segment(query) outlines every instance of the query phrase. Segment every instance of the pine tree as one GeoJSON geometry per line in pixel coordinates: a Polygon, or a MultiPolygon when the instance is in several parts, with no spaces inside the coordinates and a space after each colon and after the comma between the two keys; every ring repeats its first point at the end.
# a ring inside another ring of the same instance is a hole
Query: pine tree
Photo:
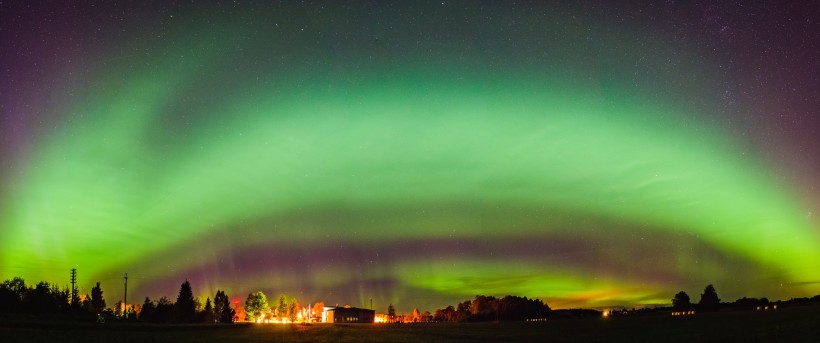
{"type": "Polygon", "coordinates": [[[154,319],[155,305],[148,296],[146,297],[144,302],[141,308],[138,319],[141,321],[146,321],[146,322],[155,320],[154,319]]]}
{"type": "Polygon", "coordinates": [[[92,288],[91,293],[91,309],[96,313],[94,314],[99,314],[106,309],[106,303],[103,297],[103,292],[100,286],[100,282],[97,282],[95,287],[92,288]]]}
{"type": "Polygon", "coordinates": [[[216,317],[219,322],[224,323],[232,323],[235,313],[234,309],[230,309],[230,302],[228,297],[222,290],[218,290],[214,299],[214,312],[216,317]]]}
{"type": "Polygon", "coordinates": [[[180,291],[175,306],[175,316],[177,321],[182,322],[193,322],[195,317],[195,304],[190,284],[187,279],[181,286],[180,291]]]}
{"type": "Polygon", "coordinates": [[[202,313],[202,317],[201,318],[203,322],[208,323],[213,323],[214,321],[214,310],[213,305],[210,299],[210,297],[207,297],[206,300],[202,313]]]}

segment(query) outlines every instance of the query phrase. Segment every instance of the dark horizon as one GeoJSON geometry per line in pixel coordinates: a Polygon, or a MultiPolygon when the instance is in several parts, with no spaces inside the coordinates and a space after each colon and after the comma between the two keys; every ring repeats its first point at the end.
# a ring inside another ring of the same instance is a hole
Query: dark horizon
{"type": "MultiPolygon", "coordinates": [[[[696,292],[690,298],[685,290],[680,291],[665,304],[653,304],[644,306],[632,307],[612,305],[595,308],[553,308],[547,303],[543,303],[549,310],[556,311],[591,310],[607,313],[618,311],[667,310],[684,309],[697,309],[703,306],[704,296],[708,292],[704,288],[704,293],[700,294],[700,301],[695,303],[696,292]],[[682,292],[686,298],[685,303],[681,304],[675,304],[682,292]]],[[[148,300],[154,303],[161,298],[173,299],[167,295],[153,298],[149,296],[142,297],[133,295],[130,302],[123,303],[122,293],[119,297],[109,294],[98,281],[89,293],[84,293],[77,287],[76,302],[81,303],[91,300],[94,296],[104,299],[103,304],[107,301],[109,305],[105,310],[110,311],[118,306],[123,306],[130,311],[138,311],[132,306],[138,306],[148,300]],[[95,288],[102,291],[96,295],[92,295],[95,288]]],[[[716,297],[720,295],[716,293],[714,305],[724,308],[749,307],[753,305],[820,303],[820,294],[811,296],[795,297],[788,299],[770,299],[766,296],[738,298],[732,301],[716,297]]],[[[59,300],[62,293],[53,295],[58,297],[57,302],[66,301],[54,308],[55,314],[63,311],[65,307],[71,307],[73,294],[72,287],[49,281],[42,280],[37,282],[24,284],[28,290],[18,295],[21,300],[35,293],[35,288],[44,281],[52,291],[68,292],[65,299],[59,300]]],[[[0,313],[27,304],[26,300],[17,305],[10,304],[6,293],[14,292],[13,282],[23,278],[17,277],[5,280],[0,285],[0,313]]],[[[325,306],[335,306],[342,307],[349,306],[349,303],[340,303],[326,302],[321,299],[307,301],[295,298],[292,294],[278,293],[266,294],[273,302],[279,297],[285,297],[290,301],[296,301],[300,307],[310,308],[312,304],[321,303],[325,306]]],[[[442,305],[432,309],[420,308],[411,303],[401,304],[389,304],[389,308],[412,308],[413,310],[395,312],[403,316],[417,310],[430,313],[437,312],[448,307],[459,308],[462,302],[442,305]]],[[[511,296],[540,301],[539,299],[523,295],[509,293],[503,296],[478,294],[474,298],[464,299],[464,303],[476,302],[472,299],[487,298],[497,300],[511,296]]],[[[196,296],[194,291],[191,298],[197,305],[197,311],[201,311],[203,306],[219,296],[196,296]]],[[[231,306],[244,306],[250,294],[244,297],[239,295],[233,295],[222,293],[228,296],[228,300],[231,306]]],[[[361,307],[374,310],[378,313],[387,313],[387,307],[381,310],[376,307],[361,307]]],[[[19,308],[11,312],[24,312],[31,311],[19,308]]],[[[186,280],[183,284],[190,284],[189,289],[197,289],[186,280]]],[[[251,293],[265,293],[260,290],[251,293]]],[[[714,286],[710,284],[706,288],[714,286]]]]}

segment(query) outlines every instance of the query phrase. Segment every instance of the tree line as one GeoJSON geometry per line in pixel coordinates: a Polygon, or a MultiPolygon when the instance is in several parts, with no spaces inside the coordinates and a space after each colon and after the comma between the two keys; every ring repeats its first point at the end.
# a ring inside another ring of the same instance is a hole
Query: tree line
{"type": "MultiPolygon", "coordinates": [[[[232,323],[237,316],[228,296],[224,291],[218,289],[212,301],[209,296],[203,305],[198,298],[194,298],[192,289],[188,280],[181,284],[179,293],[175,302],[165,296],[154,302],[147,296],[142,304],[128,306],[119,301],[112,307],[108,307],[99,282],[91,289],[91,293],[72,298],[72,291],[66,286],[62,287],[42,281],[29,287],[20,276],[0,283],[0,312],[11,313],[24,313],[47,317],[100,318],[113,318],[153,323],[232,323]]],[[[456,322],[515,321],[547,318],[556,314],[542,300],[508,295],[501,298],[478,295],[476,297],[442,309],[437,309],[433,314],[415,309],[411,315],[397,315],[392,304],[388,307],[387,317],[389,322],[456,322]]],[[[281,295],[271,304],[263,292],[250,293],[244,303],[246,319],[252,321],[267,319],[281,322],[320,321],[325,304],[319,301],[311,307],[302,307],[296,299],[281,295]]],[[[672,299],[671,311],[715,311],[722,307],[729,308],[748,308],[765,307],[771,303],[767,298],[742,298],[730,303],[721,303],[714,285],[706,285],[698,303],[693,303],[685,291],[678,292],[672,299]]],[[[770,304],[797,304],[820,303],[820,294],[811,298],[795,298],[770,304]]],[[[653,313],[665,308],[623,310],[615,314],[628,314],[653,313]]]]}
{"type": "Polygon", "coordinates": [[[16,277],[10,280],[5,280],[0,286],[0,311],[4,312],[19,313],[26,313],[42,315],[54,315],[69,314],[74,310],[89,310],[92,306],[90,299],[81,303],[77,302],[73,307],[69,304],[70,293],[69,287],[60,288],[57,284],[50,284],[44,281],[28,287],[22,278],[16,277]]]}
{"type": "Polygon", "coordinates": [[[681,291],[676,294],[672,300],[672,308],[676,311],[687,311],[695,309],[702,311],[716,311],[720,305],[720,299],[718,296],[714,286],[710,284],[705,287],[704,291],[700,296],[700,300],[696,305],[692,304],[689,296],[685,291],[681,291]]]}
{"type": "Polygon", "coordinates": [[[289,297],[283,294],[279,296],[275,302],[269,303],[265,294],[261,291],[257,291],[249,294],[246,300],[244,309],[246,314],[246,320],[252,321],[263,320],[274,320],[278,322],[320,321],[324,307],[324,302],[319,302],[315,303],[312,308],[300,305],[296,298],[289,297]]]}
{"type": "Polygon", "coordinates": [[[189,282],[186,280],[181,286],[176,302],[172,302],[171,300],[164,296],[157,301],[153,301],[147,296],[142,305],[133,312],[137,314],[138,321],[157,323],[168,323],[172,322],[185,323],[233,323],[236,311],[231,307],[229,296],[223,290],[217,290],[212,302],[210,297],[206,298],[205,305],[201,304],[199,300],[193,297],[193,292],[189,282]]]}
{"type": "Polygon", "coordinates": [[[165,296],[154,302],[148,296],[141,305],[127,306],[119,300],[112,308],[107,306],[99,281],[91,290],[91,293],[71,299],[71,291],[67,286],[63,287],[43,281],[29,287],[22,278],[16,277],[0,283],[0,312],[11,313],[23,313],[49,317],[100,318],[114,318],[155,323],[167,323],[171,322],[186,323],[200,322],[207,323],[229,323],[234,321],[235,311],[231,308],[228,294],[218,289],[213,301],[208,297],[203,305],[194,297],[190,283],[186,280],[181,286],[175,303],[165,296]]]}
{"type": "Polygon", "coordinates": [[[716,311],[722,308],[730,308],[747,309],[756,308],[762,306],[764,307],[773,304],[801,304],[820,303],[820,294],[810,298],[794,298],[784,301],[770,301],[767,297],[759,298],[749,298],[745,297],[738,299],[733,302],[721,302],[716,290],[711,283],[704,288],[704,292],[700,294],[700,300],[696,303],[691,302],[689,295],[684,291],[680,291],[673,297],[671,310],[676,311],[688,311],[692,310],[703,311],[716,311]]]}
{"type": "Polygon", "coordinates": [[[521,297],[509,295],[501,298],[490,296],[477,295],[474,299],[461,302],[455,306],[449,306],[443,309],[437,309],[433,315],[433,321],[456,322],[504,321],[515,321],[545,318],[549,317],[552,311],[548,305],[538,299],[529,299],[525,297],[521,297]]]}

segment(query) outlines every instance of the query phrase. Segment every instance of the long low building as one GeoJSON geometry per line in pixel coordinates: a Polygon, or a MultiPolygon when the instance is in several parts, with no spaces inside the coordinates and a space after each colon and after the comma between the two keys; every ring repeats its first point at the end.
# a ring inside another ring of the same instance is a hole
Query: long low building
{"type": "Polygon", "coordinates": [[[323,315],[323,322],[330,323],[374,323],[375,317],[375,311],[373,310],[344,306],[346,307],[325,307],[323,315]]]}

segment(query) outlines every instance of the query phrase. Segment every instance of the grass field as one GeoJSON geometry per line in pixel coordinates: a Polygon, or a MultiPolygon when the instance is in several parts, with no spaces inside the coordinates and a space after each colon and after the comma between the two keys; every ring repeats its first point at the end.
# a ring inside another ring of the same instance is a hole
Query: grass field
{"type": "Polygon", "coordinates": [[[496,342],[820,342],[820,307],[794,307],[765,312],[728,310],[681,317],[664,315],[641,317],[563,319],[534,323],[519,322],[499,323],[357,324],[269,325],[249,324],[205,325],[159,325],[128,323],[113,323],[101,324],[64,321],[43,321],[7,316],[0,317],[0,342],[140,342],[147,343],[170,342],[428,342],[473,342],[477,341],[496,342]]]}

